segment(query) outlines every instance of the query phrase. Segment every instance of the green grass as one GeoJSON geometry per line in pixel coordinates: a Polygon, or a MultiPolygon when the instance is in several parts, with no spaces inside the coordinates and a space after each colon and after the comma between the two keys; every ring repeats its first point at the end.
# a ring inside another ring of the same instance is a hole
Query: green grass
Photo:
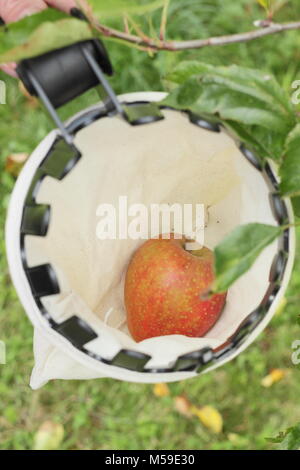
{"type": "MultiPolygon", "coordinates": [[[[14,182],[11,176],[4,171],[5,157],[12,152],[30,152],[53,126],[41,108],[31,109],[19,92],[15,82],[2,74],[0,78],[6,80],[8,92],[8,105],[0,107],[0,181],[0,338],[7,343],[7,366],[0,366],[0,449],[31,449],[36,430],[46,419],[64,424],[65,437],[60,449],[269,449],[273,447],[265,440],[300,420],[300,392],[299,369],[291,363],[291,343],[300,336],[297,320],[299,313],[300,259],[298,254],[293,277],[287,295],[288,302],[283,312],[276,316],[257,341],[236,359],[216,371],[191,380],[170,385],[171,397],[155,398],[152,386],[125,383],[107,379],[88,381],[52,382],[39,391],[31,391],[28,385],[33,362],[32,345],[32,327],[18,300],[10,280],[5,257],[4,226],[8,201],[14,182]],[[183,393],[197,406],[212,404],[220,411],[224,420],[224,431],[218,436],[211,433],[196,419],[186,419],[174,410],[173,397],[183,393]],[[269,389],[262,388],[260,381],[272,367],[288,369],[287,377],[269,389]]],[[[145,53],[106,40],[117,73],[111,81],[117,92],[164,89],[163,76],[178,61],[185,59],[197,59],[211,63],[227,65],[231,63],[262,68],[275,74],[282,85],[289,90],[291,82],[300,76],[300,32],[292,32],[247,43],[180,53],[162,53],[151,58],[145,53]]],[[[183,9],[181,0],[174,0],[170,11],[169,36],[175,38],[191,38],[230,33],[251,29],[253,20],[264,16],[254,1],[210,0],[186,0],[183,9]]],[[[61,111],[64,117],[94,101],[96,97],[95,92],[90,92],[61,111]]],[[[296,0],[290,2],[278,16],[279,20],[294,20],[300,16],[296,0]]]]}

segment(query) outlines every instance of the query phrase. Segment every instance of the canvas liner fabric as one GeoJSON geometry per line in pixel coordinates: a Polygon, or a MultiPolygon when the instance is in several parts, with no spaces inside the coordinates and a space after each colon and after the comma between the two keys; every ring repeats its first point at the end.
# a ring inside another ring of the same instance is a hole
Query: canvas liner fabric
{"type": "MultiPolygon", "coordinates": [[[[179,203],[204,203],[209,213],[205,235],[205,245],[211,249],[238,225],[253,222],[276,224],[268,201],[269,189],[260,174],[244,157],[231,137],[223,131],[215,133],[191,124],[185,114],[171,110],[163,110],[165,119],[154,123],[133,127],[117,116],[101,118],[78,132],[74,142],[84,156],[62,182],[46,176],[39,189],[37,203],[51,204],[51,223],[46,237],[27,236],[25,245],[29,267],[48,262],[52,264],[58,277],[61,291],[58,295],[42,298],[43,303],[55,321],[60,322],[75,314],[84,319],[95,329],[100,336],[85,346],[106,359],[111,359],[122,348],[144,352],[152,357],[145,367],[169,367],[181,355],[206,346],[216,347],[224,342],[236,329],[245,317],[258,306],[268,286],[269,270],[278,246],[276,241],[264,250],[250,270],[229,289],[225,309],[215,326],[202,338],[189,338],[182,335],[174,335],[152,338],[136,343],[127,329],[123,297],[124,277],[129,260],[144,240],[98,240],[95,232],[100,218],[95,214],[100,203],[117,204],[120,195],[128,197],[128,204],[179,203]]],[[[106,365],[84,356],[57,334],[48,329],[37,315],[25,287],[21,285],[24,279],[16,266],[20,261],[14,249],[17,235],[12,217],[16,222],[29,177],[54,140],[57,131],[53,131],[34,152],[19,178],[12,199],[7,227],[8,253],[13,279],[26,310],[35,326],[34,341],[35,364],[31,379],[31,387],[37,389],[52,379],[88,379],[107,376],[119,379],[140,382],[174,381],[195,376],[195,372],[180,372],[161,374],[144,374],[106,365]]],[[[146,100],[156,101],[163,98],[164,93],[129,93],[119,98],[127,101],[146,100]]],[[[275,311],[275,306],[243,347],[247,346],[264,327],[275,311]]],[[[292,263],[291,259],[278,298],[278,303],[288,281],[292,263]]]]}

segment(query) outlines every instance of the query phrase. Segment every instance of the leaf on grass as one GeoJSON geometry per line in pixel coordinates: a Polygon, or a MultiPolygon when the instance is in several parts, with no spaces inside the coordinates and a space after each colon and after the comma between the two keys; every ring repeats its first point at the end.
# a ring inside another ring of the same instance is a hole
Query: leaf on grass
{"type": "Polygon", "coordinates": [[[280,168],[280,175],[281,179],[280,188],[282,194],[288,196],[296,196],[300,195],[300,160],[299,156],[300,140],[300,123],[298,123],[290,133],[287,137],[285,145],[285,151],[284,155],[283,162],[280,168]]]}
{"type": "Polygon", "coordinates": [[[282,369],[277,369],[272,369],[268,375],[264,377],[261,381],[261,385],[264,387],[268,388],[280,381],[285,377],[286,373],[286,371],[282,369]]]}
{"type": "Polygon", "coordinates": [[[237,444],[239,442],[240,438],[240,436],[238,434],[234,433],[228,433],[227,438],[228,436],[228,440],[234,444],[237,444]]]}
{"type": "Polygon", "coordinates": [[[17,62],[25,58],[32,57],[45,53],[52,50],[73,44],[75,42],[88,39],[92,37],[92,33],[87,23],[73,18],[69,18],[51,22],[45,22],[32,32],[25,42],[1,54],[0,55],[0,63],[17,62]]]}
{"type": "Polygon", "coordinates": [[[170,395],[170,392],[168,387],[167,384],[163,383],[158,383],[154,385],[153,390],[154,395],[158,397],[162,397],[170,395]]]}
{"type": "Polygon", "coordinates": [[[198,408],[193,406],[191,410],[193,414],[197,416],[203,425],[210,430],[215,433],[218,434],[222,432],[223,424],[223,419],[221,415],[217,409],[209,405],[198,408]]]}
{"type": "Polygon", "coordinates": [[[57,450],[63,440],[64,434],[64,429],[61,424],[49,421],[45,421],[42,425],[37,432],[34,437],[34,443],[33,450],[57,450]]]}
{"type": "Polygon", "coordinates": [[[299,450],[300,448],[300,423],[296,425],[296,426],[288,428],[285,432],[281,432],[274,438],[268,438],[267,440],[270,442],[274,443],[279,444],[279,449],[284,450],[299,450]]]}
{"type": "Polygon", "coordinates": [[[192,405],[188,399],[184,396],[183,395],[179,395],[174,398],[174,406],[176,411],[180,414],[188,418],[190,418],[192,415],[193,414],[191,410],[192,409],[192,405]]]}
{"type": "Polygon", "coordinates": [[[240,226],[233,230],[214,250],[215,258],[215,281],[212,287],[212,293],[222,292],[227,291],[231,284],[249,269],[263,249],[274,241],[280,234],[282,230],[281,227],[255,223],[240,226]]]}
{"type": "Polygon", "coordinates": [[[26,153],[13,153],[15,154],[10,154],[6,159],[5,167],[5,171],[11,175],[15,177],[17,177],[28,158],[29,155],[26,153]]]}

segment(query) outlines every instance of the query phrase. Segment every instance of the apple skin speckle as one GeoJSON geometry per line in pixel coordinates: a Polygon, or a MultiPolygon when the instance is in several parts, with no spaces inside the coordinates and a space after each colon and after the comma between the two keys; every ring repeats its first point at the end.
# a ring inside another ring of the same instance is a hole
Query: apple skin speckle
{"type": "Polygon", "coordinates": [[[185,242],[184,238],[178,239],[171,235],[169,239],[157,238],[146,241],[134,254],[129,264],[125,278],[124,297],[129,331],[134,339],[138,342],[148,338],[167,335],[180,334],[192,337],[200,337],[205,335],[217,321],[221,314],[225,304],[227,293],[215,294],[207,299],[202,299],[201,294],[207,292],[214,279],[214,256],[212,251],[205,246],[196,252],[189,252],[184,249],[185,242]]]}

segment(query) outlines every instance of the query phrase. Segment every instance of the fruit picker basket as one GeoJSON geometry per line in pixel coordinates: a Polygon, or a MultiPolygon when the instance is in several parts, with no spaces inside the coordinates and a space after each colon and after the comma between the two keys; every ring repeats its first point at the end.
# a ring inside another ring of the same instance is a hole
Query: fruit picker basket
{"type": "Polygon", "coordinates": [[[127,327],[123,296],[125,271],[131,256],[144,241],[137,239],[99,240],[96,235],[97,208],[101,202],[117,205],[120,196],[127,196],[128,204],[141,203],[147,206],[151,203],[202,203],[209,208],[209,216],[205,230],[205,245],[212,249],[235,227],[244,223],[257,222],[274,224],[292,223],[293,215],[290,200],[279,198],[276,170],[269,162],[263,167],[258,158],[246,147],[234,139],[221,126],[193,114],[165,107],[160,103],[166,94],[153,91],[130,93],[116,97],[104,76],[113,72],[103,45],[97,40],[88,40],[21,62],[18,69],[19,75],[29,92],[41,98],[57,125],[57,129],[44,138],[32,154],[21,173],[12,194],[6,228],[7,253],[12,279],[25,310],[34,327],[35,366],[31,378],[31,386],[36,389],[52,379],[87,379],[105,377],[144,383],[183,380],[213,369],[232,359],[249,346],[268,323],[278,307],[290,278],[295,250],[294,230],[286,227],[279,239],[265,249],[253,266],[229,289],[224,312],[204,337],[190,337],[179,334],[153,337],[136,343],[131,336],[127,327]],[[63,125],[55,110],[85,91],[100,84],[106,96],[102,102],[79,113],[63,125]]]}

